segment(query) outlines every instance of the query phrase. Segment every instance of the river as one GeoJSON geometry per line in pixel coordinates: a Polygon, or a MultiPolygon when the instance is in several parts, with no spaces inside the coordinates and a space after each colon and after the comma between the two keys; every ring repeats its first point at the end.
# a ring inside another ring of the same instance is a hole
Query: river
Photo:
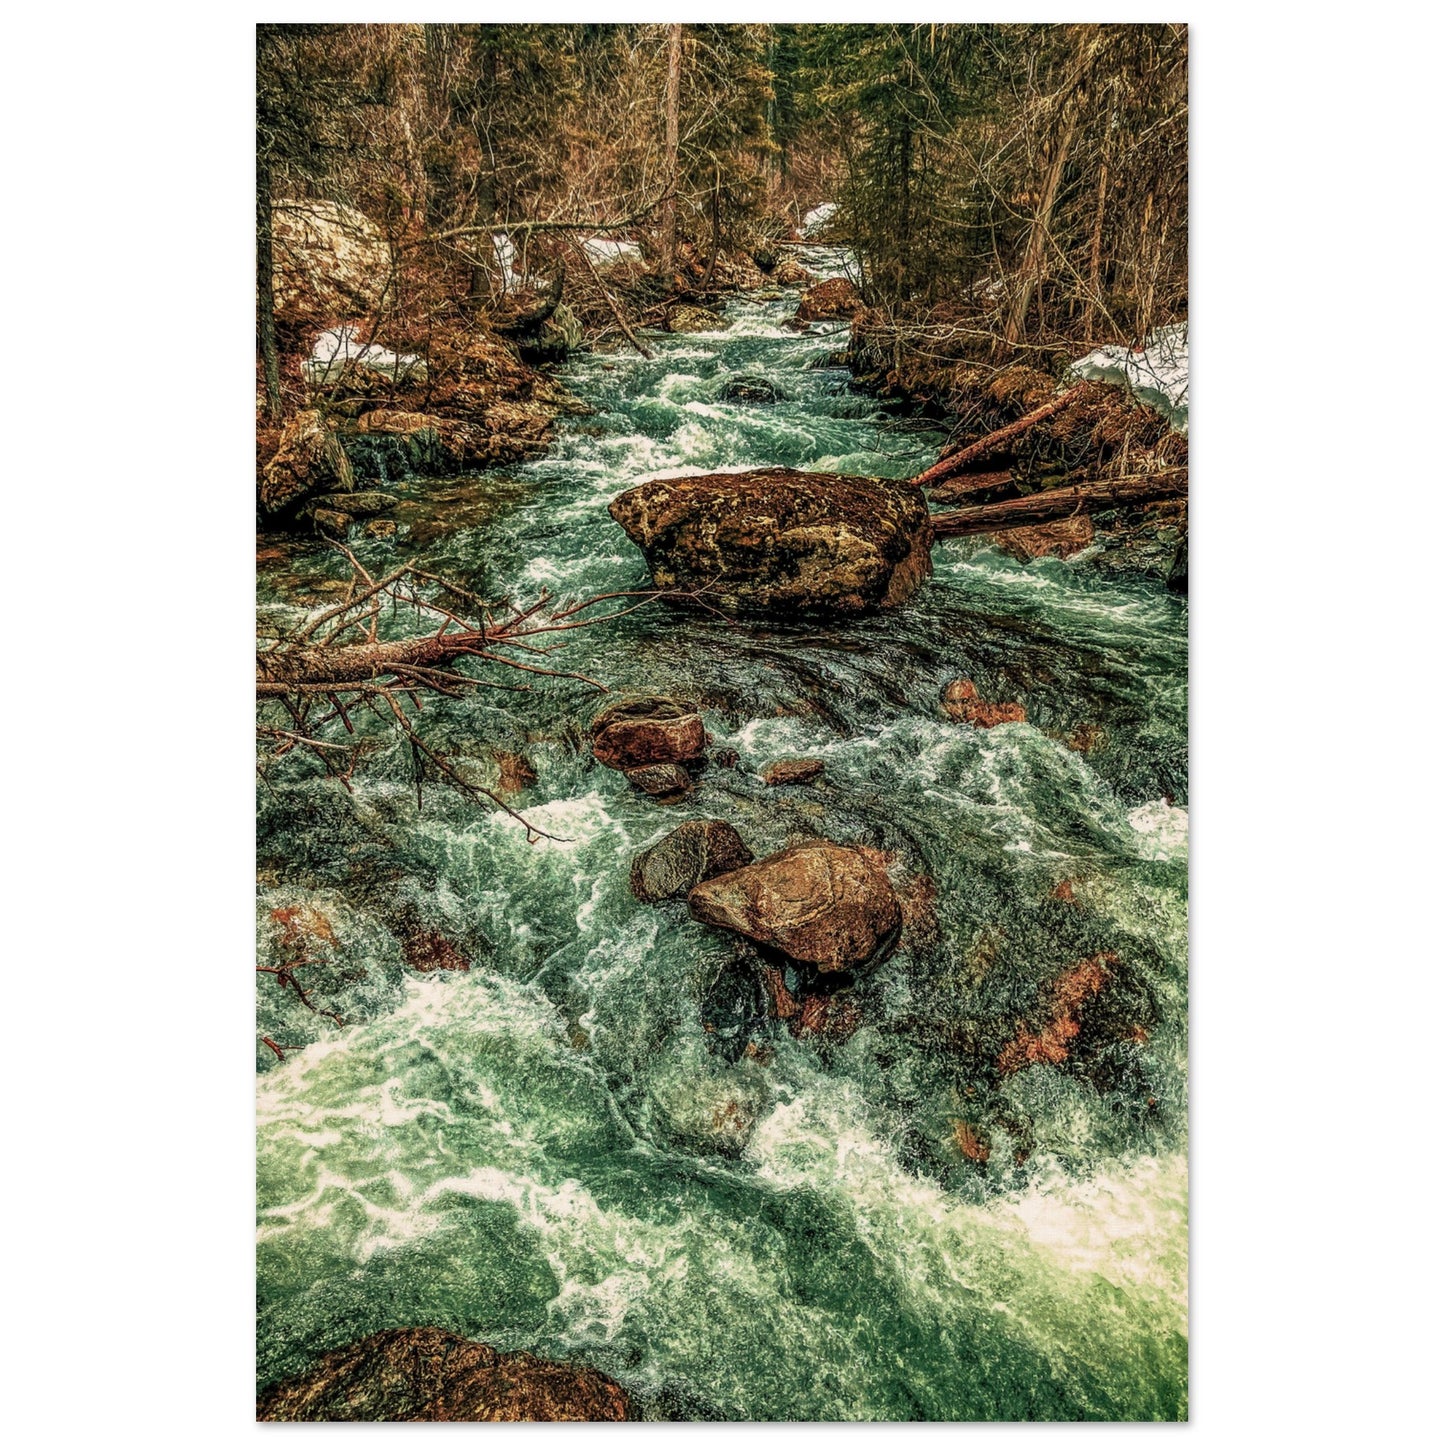
{"type": "MultiPolygon", "coordinates": [[[[268,767],[259,794],[261,962],[274,947],[276,909],[320,908],[336,938],[331,986],[349,1025],[339,1030],[258,974],[259,1032],[303,1045],[280,1060],[258,1043],[259,1375],[262,1384],[304,1368],[319,1352],[384,1327],[425,1324],[606,1370],[654,1416],[725,1419],[1179,1419],[1187,1413],[1187,605],[1155,581],[1054,559],[1022,565],[974,539],[936,546],[935,575],[901,611],[845,623],[743,624],[657,605],[573,635],[557,662],[610,685],[696,701],[718,746],[737,749],[741,769],[711,768],[682,805],[662,808],[589,759],[582,737],[600,697],[581,683],[541,679],[530,693],[486,689],[423,714],[427,739],[490,769],[494,749],[526,755],[536,779],[513,802],[549,837],[529,845],[518,822],[427,784],[419,815],[407,756],[382,748],[345,793],[303,757],[268,767]],[[627,888],[630,858],[686,818],[728,818],[760,857],[802,833],[887,849],[932,884],[935,919],[857,984],[861,1028],[845,1041],[793,1036],[767,1012],[731,941],[674,905],[640,906],[627,888]],[[1107,951],[1113,979],[1067,1061],[1002,1072],[987,1063],[1061,973],[1107,951]],[[398,913],[468,940],[470,972],[412,973],[383,919],[398,913]],[[939,689],[963,673],[989,698],[1024,701],[1030,720],[980,731],[942,717],[939,689]],[[823,758],[827,776],[813,787],[766,789],[755,769],[788,755],[823,758]],[[987,1165],[960,1152],[960,1120],[992,1145],[987,1165]]],[[[936,457],[941,434],[886,413],[827,361],[844,338],[786,331],[797,296],[740,295],[717,333],[649,337],[653,360],[625,351],[577,356],[563,378],[594,414],[566,421],[544,460],[444,485],[396,475],[406,556],[493,595],[585,595],[647,585],[640,556],[606,512],[615,494],[653,473],[776,465],[874,475],[910,476],[936,457]],[[720,402],[720,383],[741,372],[765,375],[785,396],[775,406],[720,402]]],[[[302,546],[261,580],[262,622],[323,601],[345,571],[336,555],[302,546]]],[[[396,544],[364,539],[361,560],[384,569],[396,544]]]]}

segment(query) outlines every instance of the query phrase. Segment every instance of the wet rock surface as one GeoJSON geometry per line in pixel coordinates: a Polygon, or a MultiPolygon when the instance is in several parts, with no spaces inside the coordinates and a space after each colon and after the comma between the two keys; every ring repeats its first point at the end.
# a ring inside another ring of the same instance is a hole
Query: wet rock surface
{"type": "Polygon", "coordinates": [[[754,854],[731,824],[717,820],[694,820],[683,824],[633,859],[629,880],[632,893],[640,902],[653,903],[685,896],[698,883],[745,866],[754,861],[754,854]]]}
{"type": "Polygon", "coordinates": [[[702,720],[690,705],[661,697],[642,697],[620,701],[603,709],[593,719],[590,729],[593,755],[601,765],[625,772],[655,764],[679,764],[701,757],[708,739],[702,720]]]}
{"type": "Polygon", "coordinates": [[[631,1400],[624,1388],[598,1371],[580,1365],[542,1360],[526,1353],[502,1354],[490,1346],[432,1327],[385,1330],[322,1356],[309,1371],[271,1386],[257,1400],[258,1421],[619,1421],[629,1418],[631,1400]]]}
{"type": "Polygon", "coordinates": [[[699,921],[736,932],[825,972],[850,968],[872,960],[901,927],[902,915],[897,897],[884,869],[859,850],[813,839],[782,850],[754,864],[697,885],[688,895],[689,910],[699,921]]]}
{"type": "Polygon", "coordinates": [[[905,482],[778,469],[650,480],[619,495],[610,506],[611,515],[645,554],[656,587],[705,592],[708,606],[740,612],[819,615],[856,613],[901,605],[932,573],[932,530],[924,497],[905,482]]]}
{"type": "Polygon", "coordinates": [[[820,758],[792,758],[778,760],[764,768],[760,775],[765,784],[772,786],[800,785],[813,782],[824,774],[826,765],[820,758]]]}

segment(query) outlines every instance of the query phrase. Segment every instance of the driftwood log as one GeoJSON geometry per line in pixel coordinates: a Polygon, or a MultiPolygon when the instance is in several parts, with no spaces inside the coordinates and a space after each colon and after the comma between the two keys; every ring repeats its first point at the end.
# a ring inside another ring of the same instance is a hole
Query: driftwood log
{"type": "Polygon", "coordinates": [[[932,514],[934,535],[940,537],[985,534],[1128,506],[1184,498],[1188,492],[1188,471],[1181,467],[1160,473],[1051,489],[1024,497],[932,514]]]}

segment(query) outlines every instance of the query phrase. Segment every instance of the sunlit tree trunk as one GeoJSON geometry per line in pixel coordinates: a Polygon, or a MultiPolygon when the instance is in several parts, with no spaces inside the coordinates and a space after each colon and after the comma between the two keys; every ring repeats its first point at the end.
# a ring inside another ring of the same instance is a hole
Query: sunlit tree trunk
{"type": "Polygon", "coordinates": [[[1027,309],[1035,288],[1044,280],[1050,223],[1059,187],[1078,123],[1077,111],[1073,111],[1059,138],[1045,175],[1043,189],[1031,225],[1028,239],[1005,329],[1005,341],[1014,345],[1022,339],[1027,309]]]}
{"type": "Polygon", "coordinates": [[[263,370],[267,419],[275,423],[281,419],[283,408],[279,371],[279,358],[275,318],[272,191],[270,168],[264,159],[259,159],[257,174],[256,259],[257,273],[258,347],[263,370]]]}
{"type": "Polygon", "coordinates": [[[666,180],[669,193],[663,215],[663,269],[669,280],[675,267],[677,242],[677,205],[676,194],[679,178],[679,120],[682,41],[682,24],[673,24],[668,26],[668,58],[664,108],[665,132],[666,180]]]}

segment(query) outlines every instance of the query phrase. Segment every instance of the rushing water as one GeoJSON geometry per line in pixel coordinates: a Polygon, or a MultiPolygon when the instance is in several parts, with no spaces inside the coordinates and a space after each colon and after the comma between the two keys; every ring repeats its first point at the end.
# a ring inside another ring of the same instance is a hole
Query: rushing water
{"type": "MultiPolygon", "coordinates": [[[[1153,581],[1103,575],[1084,558],[1022,565],[961,539],[935,548],[936,575],[902,611],[844,624],[739,624],[656,606],[575,634],[557,663],[629,689],[696,700],[718,745],[737,748],[742,769],[712,768],[683,805],[663,809],[590,760],[581,738],[598,696],[578,682],[542,681],[530,692],[483,690],[423,714],[428,738],[495,774],[495,750],[525,754],[537,778],[512,801],[553,837],[529,846],[519,823],[428,784],[419,815],[407,757],[383,746],[346,793],[301,758],[268,769],[260,795],[261,962],[275,946],[274,910],[303,906],[325,915],[335,940],[312,982],[351,1022],[340,1031],[259,974],[260,1033],[303,1047],[280,1062],[259,1043],[259,1372],[263,1383],[305,1367],[320,1351],[386,1326],[425,1324],[603,1368],[657,1416],[771,1419],[1181,1418],[1186,1412],[1186,606],[1153,581]],[[860,1029],[844,1042],[788,1034],[729,938],[690,920],[683,905],[639,906],[626,885],[631,856],[688,817],[727,817],[760,856],[804,833],[891,850],[897,874],[932,880],[900,949],[856,984],[860,1029]],[[1113,978],[1065,1060],[1002,1073],[990,1063],[1069,966],[1107,950],[1113,978]],[[987,698],[1023,700],[1030,721],[981,731],[943,719],[939,688],[966,673],[987,698]],[[464,939],[471,972],[416,975],[402,965],[396,917],[464,939]],[[768,790],[753,775],[769,759],[820,756],[827,777],[812,788],[768,790]],[[959,1120],[992,1145],[987,1165],[961,1153],[959,1120]]],[[[784,331],[794,300],[742,297],[717,334],[649,338],[657,356],[586,355],[566,375],[595,414],[566,423],[553,453],[504,477],[405,485],[403,553],[496,595],[588,594],[646,585],[640,557],[605,511],[612,496],[651,473],[768,465],[907,476],[935,457],[940,436],[886,416],[825,362],[840,338],[784,331]],[[766,375],[786,396],[770,407],[719,402],[721,382],[741,372],[766,375]]],[[[263,618],[324,599],[338,559],[310,552],[263,581],[263,618]]],[[[367,565],[388,566],[393,543],[361,543],[367,565]]]]}

